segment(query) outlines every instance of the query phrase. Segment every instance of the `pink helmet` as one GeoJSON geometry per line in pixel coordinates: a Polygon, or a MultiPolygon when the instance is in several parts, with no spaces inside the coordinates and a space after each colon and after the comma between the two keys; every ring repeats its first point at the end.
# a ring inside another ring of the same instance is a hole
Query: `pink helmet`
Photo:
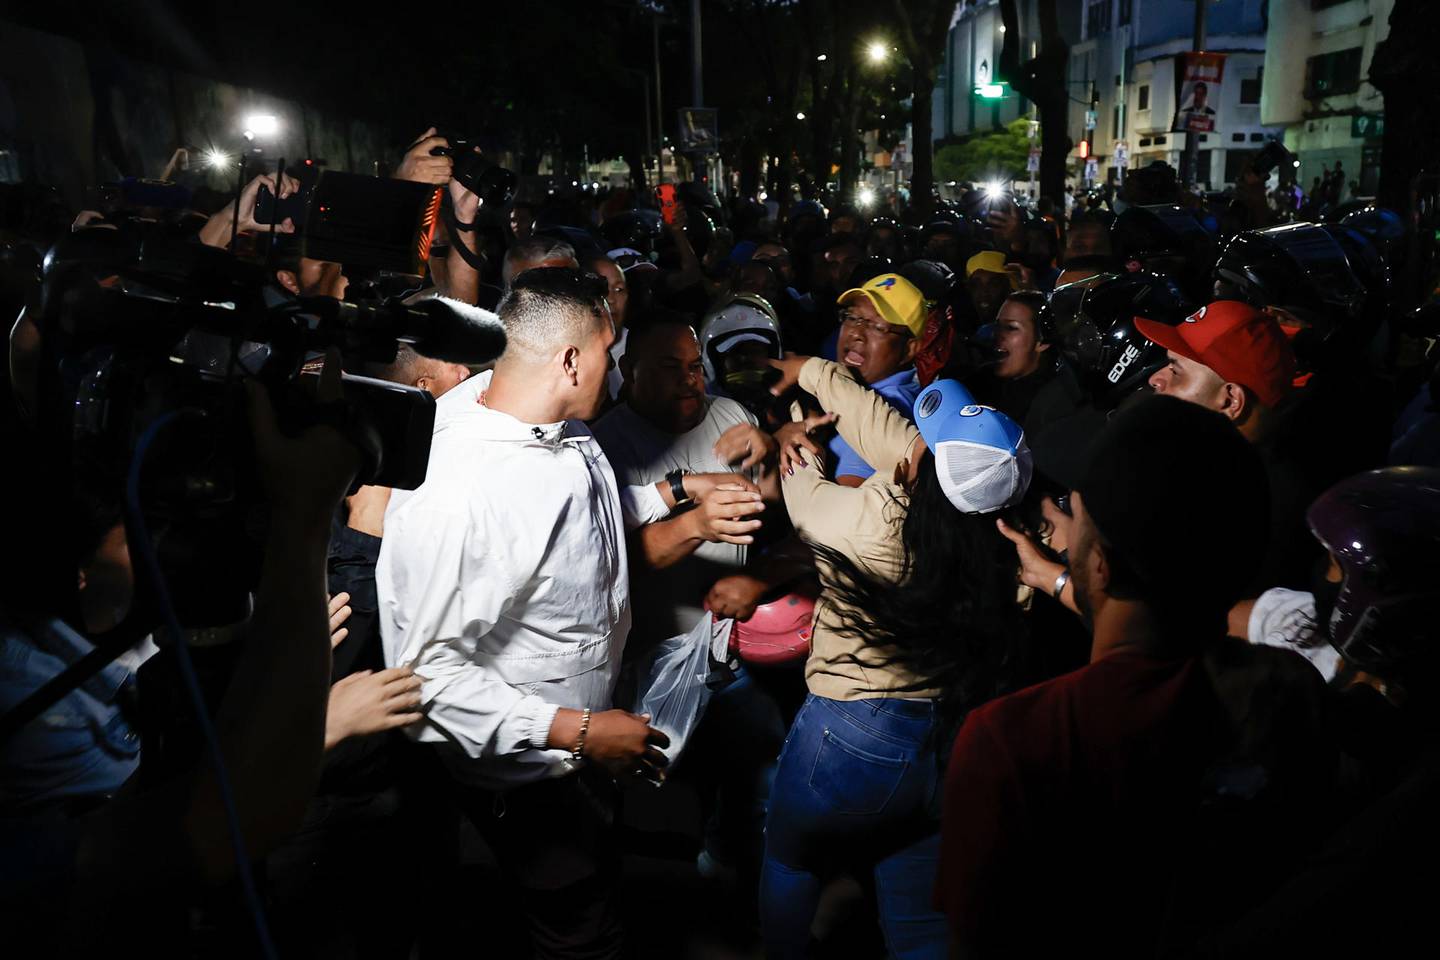
{"type": "Polygon", "coordinates": [[[815,602],[811,597],[796,593],[791,593],[765,604],[758,605],[749,620],[735,622],[730,638],[730,647],[743,661],[763,665],[776,665],[803,662],[809,654],[815,602]]]}

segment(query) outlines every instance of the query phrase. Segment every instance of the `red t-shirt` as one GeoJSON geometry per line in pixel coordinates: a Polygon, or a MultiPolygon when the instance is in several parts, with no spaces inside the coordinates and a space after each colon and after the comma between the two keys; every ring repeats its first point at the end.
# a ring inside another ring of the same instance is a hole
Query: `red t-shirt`
{"type": "MultiPolygon", "coordinates": [[[[1222,706],[1204,660],[1115,655],[1058,678],[994,701],[970,714],[957,737],[947,774],[936,901],[960,943],[1005,956],[1102,950],[1111,955],[1153,955],[1161,938],[1184,926],[1173,918],[1178,909],[1193,926],[1196,878],[1217,865],[1206,863],[1215,822],[1200,819],[1200,801],[1219,758],[1233,755],[1237,741],[1292,740],[1296,729],[1313,730],[1309,706],[1273,706],[1312,702],[1324,683],[1304,661],[1283,651],[1254,653],[1231,646],[1226,656],[1244,658],[1246,666],[1226,674],[1226,706],[1222,706]],[[1284,654],[1296,663],[1279,662],[1270,653],[1284,654]],[[1300,696],[1274,694],[1298,686],[1300,696]]],[[[1237,863],[1226,852],[1218,869],[1223,874],[1237,863]]]]}

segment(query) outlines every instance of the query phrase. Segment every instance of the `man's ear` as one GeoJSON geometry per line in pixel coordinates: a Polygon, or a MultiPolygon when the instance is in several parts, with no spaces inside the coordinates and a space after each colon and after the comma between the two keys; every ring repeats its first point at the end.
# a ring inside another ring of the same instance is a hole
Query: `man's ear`
{"type": "Polygon", "coordinates": [[[282,287],[292,294],[298,296],[300,292],[300,288],[296,274],[288,270],[277,270],[275,274],[276,279],[282,287]]]}
{"type": "Polygon", "coordinates": [[[912,362],[918,353],[921,346],[921,338],[918,336],[912,336],[909,340],[906,349],[906,362],[912,362]]]}
{"type": "Polygon", "coordinates": [[[1249,401],[1244,387],[1239,384],[1228,382],[1222,385],[1222,406],[1220,412],[1234,422],[1240,422],[1249,411],[1249,401]]]}
{"type": "Polygon", "coordinates": [[[1086,553],[1085,561],[1089,568],[1088,572],[1089,576],[1088,582],[1093,589],[1103,593],[1108,591],[1110,576],[1108,560],[1104,547],[1097,542],[1086,553]]]}
{"type": "Polygon", "coordinates": [[[565,347],[560,357],[565,376],[573,386],[578,386],[580,349],[572,345],[565,347]]]}

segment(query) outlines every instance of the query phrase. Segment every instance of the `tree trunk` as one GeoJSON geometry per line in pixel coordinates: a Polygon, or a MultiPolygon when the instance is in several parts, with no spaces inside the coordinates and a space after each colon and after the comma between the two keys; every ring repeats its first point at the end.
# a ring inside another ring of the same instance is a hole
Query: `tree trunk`
{"type": "Polygon", "coordinates": [[[926,77],[922,77],[918,65],[913,65],[916,75],[916,83],[912,96],[912,149],[911,206],[919,215],[921,222],[929,221],[933,212],[934,166],[932,102],[935,68],[931,67],[926,77]]]}
{"type": "MultiPolygon", "coordinates": [[[[859,99],[857,86],[861,81],[858,70],[850,66],[844,73],[844,101],[841,120],[842,126],[840,141],[840,169],[837,179],[836,199],[841,203],[849,203],[858,177],[858,158],[859,144],[856,125],[859,121],[859,99]]],[[[828,183],[830,170],[828,163],[825,169],[816,171],[817,180],[822,184],[828,183]]]]}
{"type": "Polygon", "coordinates": [[[1060,31],[1055,0],[1041,0],[1039,15],[1041,34],[1038,56],[1031,60],[1020,62],[1020,47],[1023,39],[1016,0],[1001,0],[1002,19],[1005,29],[1000,60],[1000,74],[1014,90],[1036,103],[1041,121],[1041,156],[1039,176],[1040,193],[1058,201],[1064,193],[1067,158],[1072,146],[1069,136],[1069,101],[1066,72],[1068,61],[1069,47],[1060,31]]]}
{"type": "Polygon", "coordinates": [[[1396,0],[1390,17],[1388,37],[1376,47],[1369,79],[1384,96],[1385,131],[1383,136],[1381,172],[1376,201],[1400,214],[1409,233],[1408,256],[1393,265],[1403,300],[1409,303],[1425,295],[1424,278],[1428,271],[1422,259],[1434,247],[1419,242],[1423,236],[1418,219],[1417,201],[1436,190],[1437,160],[1440,156],[1440,62],[1434,53],[1440,43],[1440,22],[1434,15],[1433,4],[1416,0],[1396,0]]]}

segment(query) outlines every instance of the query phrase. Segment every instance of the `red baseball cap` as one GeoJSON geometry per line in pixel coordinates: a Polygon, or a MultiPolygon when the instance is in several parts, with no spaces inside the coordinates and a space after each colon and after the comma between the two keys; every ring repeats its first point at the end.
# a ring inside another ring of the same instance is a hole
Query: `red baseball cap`
{"type": "Polygon", "coordinates": [[[1295,376],[1296,361],[1290,345],[1279,325],[1272,317],[1241,301],[1219,300],[1202,307],[1176,326],[1136,316],[1135,324],[1140,333],[1158,346],[1207,366],[1227,382],[1237,383],[1249,389],[1267,406],[1276,406],[1290,390],[1295,376]]]}

